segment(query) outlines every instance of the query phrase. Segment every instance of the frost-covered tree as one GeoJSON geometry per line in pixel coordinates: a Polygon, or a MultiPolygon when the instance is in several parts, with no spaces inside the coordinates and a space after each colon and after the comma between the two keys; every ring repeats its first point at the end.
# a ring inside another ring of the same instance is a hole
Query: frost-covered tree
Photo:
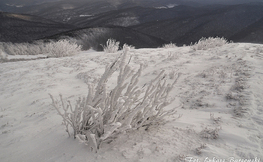
{"type": "Polygon", "coordinates": [[[87,97],[79,98],[76,102],[75,106],[73,107],[70,101],[64,101],[61,94],[58,102],[51,94],[52,104],[56,109],[61,117],[63,118],[63,122],[69,135],[69,127],[73,128],[74,137],[78,139],[85,144],[91,147],[92,150],[97,150],[102,142],[111,141],[116,138],[118,134],[141,128],[147,129],[151,126],[156,126],[167,122],[166,117],[175,113],[176,113],[176,108],[168,110],[164,108],[171,103],[175,99],[169,97],[169,94],[172,90],[179,76],[170,84],[166,82],[166,76],[163,71],[155,78],[141,87],[138,83],[143,69],[142,64],[138,70],[132,70],[127,60],[129,48],[125,46],[121,55],[112,63],[105,67],[105,71],[97,83],[88,85],[88,93],[87,97]],[[117,82],[115,88],[109,89],[108,81],[115,72],[118,72],[117,82]]]}

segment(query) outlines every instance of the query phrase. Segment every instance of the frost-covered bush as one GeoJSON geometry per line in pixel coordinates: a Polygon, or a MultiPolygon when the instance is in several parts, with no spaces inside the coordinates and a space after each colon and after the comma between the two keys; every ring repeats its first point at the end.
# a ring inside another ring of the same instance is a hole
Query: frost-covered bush
{"type": "Polygon", "coordinates": [[[170,44],[165,44],[164,43],[163,48],[167,48],[165,49],[169,48],[173,48],[177,47],[176,44],[172,43],[168,43],[170,44]]]}
{"type": "Polygon", "coordinates": [[[10,55],[30,55],[47,54],[51,57],[59,57],[68,56],[76,54],[80,51],[81,47],[74,42],[71,42],[67,40],[60,40],[57,42],[53,42],[45,43],[41,41],[32,43],[0,43],[0,47],[7,53],[10,55]]]}
{"type": "Polygon", "coordinates": [[[198,42],[191,46],[192,49],[195,50],[205,50],[211,48],[219,47],[224,45],[229,43],[228,42],[225,38],[214,37],[216,38],[210,37],[208,38],[201,38],[198,42]]]}
{"type": "Polygon", "coordinates": [[[118,59],[106,67],[104,73],[96,84],[89,84],[87,97],[79,98],[76,102],[75,107],[73,107],[70,101],[65,102],[60,94],[60,101],[56,101],[52,95],[50,95],[53,105],[63,119],[63,122],[69,135],[69,127],[73,128],[74,136],[89,147],[96,152],[102,142],[109,142],[116,138],[121,133],[125,133],[132,130],[136,130],[140,128],[147,130],[150,126],[164,124],[167,122],[166,117],[175,113],[176,113],[175,108],[170,110],[163,109],[174,100],[169,97],[169,94],[173,88],[178,78],[178,76],[170,85],[165,81],[166,76],[163,71],[154,79],[143,86],[138,86],[139,79],[141,75],[143,66],[141,65],[139,69],[135,71],[131,69],[127,60],[128,48],[124,47],[123,52],[118,59]],[[118,73],[116,86],[112,89],[108,89],[109,86],[108,81],[115,72],[118,73]]]}
{"type": "Polygon", "coordinates": [[[71,56],[76,54],[80,52],[81,48],[82,47],[73,42],[71,42],[68,40],[60,40],[57,42],[51,42],[46,45],[47,51],[48,49],[49,56],[54,57],[60,57],[71,56]]]}
{"type": "Polygon", "coordinates": [[[105,46],[103,44],[102,46],[105,52],[108,53],[114,53],[118,51],[120,42],[115,41],[117,40],[112,39],[108,39],[105,46]]]}
{"type": "Polygon", "coordinates": [[[27,43],[12,43],[8,42],[10,43],[0,43],[1,48],[7,53],[10,55],[35,55],[40,54],[47,53],[47,49],[45,48],[45,44],[43,42],[27,43]]]}

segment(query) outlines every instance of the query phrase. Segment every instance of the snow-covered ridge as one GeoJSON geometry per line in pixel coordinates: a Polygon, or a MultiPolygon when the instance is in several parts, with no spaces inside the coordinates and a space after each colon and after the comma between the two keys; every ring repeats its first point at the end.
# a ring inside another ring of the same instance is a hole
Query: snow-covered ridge
{"type": "Polygon", "coordinates": [[[168,9],[173,8],[180,5],[176,4],[168,4],[168,5],[157,7],[154,8],[159,9],[168,9]]]}
{"type": "MultiPolygon", "coordinates": [[[[170,122],[160,128],[153,127],[146,131],[142,129],[120,135],[118,138],[109,143],[103,143],[97,154],[89,151],[85,145],[79,144],[77,140],[68,137],[63,125],[61,125],[62,119],[51,105],[51,100],[48,95],[49,92],[58,99],[60,92],[66,98],[74,102],[78,97],[87,96],[88,83],[96,82],[104,71],[106,65],[115,60],[121,52],[111,54],[102,52],[86,51],[74,56],[61,58],[50,58],[38,60],[0,63],[0,160],[5,161],[25,161],[29,162],[42,161],[67,161],[71,162],[86,161],[91,162],[96,161],[101,162],[114,161],[119,162],[130,161],[151,162],[168,161],[182,161],[188,159],[195,159],[201,161],[215,158],[227,161],[231,158],[236,160],[247,159],[263,159],[263,135],[263,115],[262,111],[263,103],[263,45],[253,44],[238,44],[234,43],[204,50],[195,50],[190,47],[180,47],[149,49],[134,49],[130,51],[130,66],[136,70],[141,63],[144,69],[139,82],[141,86],[156,76],[162,70],[166,70],[168,82],[174,80],[177,73],[182,73],[171,95],[177,99],[167,108],[173,108],[183,103],[183,107],[177,110],[176,118],[180,114],[184,115],[179,119],[170,122]]],[[[116,85],[116,80],[112,79],[108,82],[116,85]]]]}
{"type": "Polygon", "coordinates": [[[20,5],[10,4],[5,4],[8,6],[20,8],[25,6],[24,5],[20,5]]]}
{"type": "Polygon", "coordinates": [[[92,17],[94,15],[79,15],[79,17],[92,17]]]}

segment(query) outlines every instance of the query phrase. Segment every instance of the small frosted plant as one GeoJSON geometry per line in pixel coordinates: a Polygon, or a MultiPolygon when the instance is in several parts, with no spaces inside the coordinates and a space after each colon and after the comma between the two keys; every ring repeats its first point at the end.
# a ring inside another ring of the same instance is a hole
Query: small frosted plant
{"type": "Polygon", "coordinates": [[[135,49],[135,47],[131,45],[125,44],[124,43],[123,48],[128,48],[130,51],[135,49]]]}
{"type": "Polygon", "coordinates": [[[179,76],[170,84],[166,83],[166,76],[163,71],[155,78],[143,86],[138,85],[139,79],[141,75],[143,66],[141,65],[138,70],[132,70],[129,64],[127,57],[129,48],[125,45],[123,51],[120,57],[106,67],[104,73],[96,84],[88,84],[88,97],[79,98],[76,103],[74,108],[69,100],[66,103],[60,94],[60,101],[56,101],[51,94],[52,104],[57,110],[59,115],[63,118],[63,122],[69,135],[69,127],[73,128],[74,137],[79,139],[83,143],[89,146],[92,150],[96,151],[99,149],[101,142],[110,142],[118,136],[118,134],[142,128],[146,130],[151,126],[158,126],[167,122],[166,117],[175,114],[177,110],[174,108],[169,110],[163,109],[175,100],[170,98],[169,94],[173,88],[179,76]],[[118,72],[117,83],[115,87],[111,89],[108,89],[108,81],[115,72],[118,72]]]}
{"type": "Polygon", "coordinates": [[[104,50],[104,52],[109,53],[116,53],[118,51],[120,42],[115,41],[117,40],[112,39],[108,39],[105,46],[103,44],[102,46],[104,50]]]}
{"type": "Polygon", "coordinates": [[[167,48],[165,49],[170,48],[176,48],[177,47],[176,44],[172,43],[168,43],[170,44],[165,44],[164,43],[163,48],[167,48]]]}
{"type": "Polygon", "coordinates": [[[257,54],[263,53],[263,51],[262,47],[257,47],[256,50],[255,50],[257,54]]]}
{"type": "Polygon", "coordinates": [[[0,50],[0,62],[2,62],[3,60],[3,62],[7,60],[8,58],[8,57],[2,50],[1,48],[0,50]]]}
{"type": "Polygon", "coordinates": [[[217,139],[219,136],[219,131],[223,128],[219,127],[213,129],[211,128],[207,128],[207,126],[205,129],[200,132],[200,134],[202,138],[211,139],[217,139]]]}
{"type": "Polygon", "coordinates": [[[222,120],[222,118],[220,117],[216,117],[218,118],[214,117],[214,114],[212,113],[210,113],[210,118],[215,124],[219,124],[222,120]]]}
{"type": "Polygon", "coordinates": [[[197,155],[201,155],[202,153],[202,149],[205,149],[206,148],[206,144],[202,144],[201,146],[196,148],[195,151],[197,155]]]}

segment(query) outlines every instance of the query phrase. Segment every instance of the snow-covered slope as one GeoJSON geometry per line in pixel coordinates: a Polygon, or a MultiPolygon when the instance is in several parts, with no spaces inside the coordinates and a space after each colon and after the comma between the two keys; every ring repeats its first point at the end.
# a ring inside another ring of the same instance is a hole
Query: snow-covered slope
{"type": "MultiPolygon", "coordinates": [[[[142,85],[158,74],[159,70],[166,70],[168,80],[173,80],[176,73],[182,73],[172,93],[172,97],[177,97],[170,109],[182,105],[175,116],[182,114],[181,118],[158,128],[152,128],[146,131],[140,130],[120,135],[118,139],[110,143],[103,143],[98,153],[90,152],[87,147],[71,137],[69,138],[62,123],[62,119],[51,105],[51,100],[47,93],[51,93],[57,98],[60,92],[66,98],[74,100],[87,94],[87,83],[96,81],[103,72],[105,66],[116,58],[119,54],[106,54],[102,52],[87,51],[72,57],[43,59],[37,60],[0,63],[0,159],[4,162],[33,162],[37,161],[50,162],[56,161],[60,162],[99,161],[113,161],[118,162],[122,161],[159,162],[163,161],[171,162],[197,160],[201,161],[215,159],[229,161],[235,159],[263,159],[263,55],[263,45],[251,44],[237,44],[233,43],[216,48],[195,51],[188,47],[131,50],[131,66],[137,68],[139,63],[143,63],[145,68],[140,81],[142,85]]],[[[110,83],[114,82],[113,78],[110,83]]]]}

